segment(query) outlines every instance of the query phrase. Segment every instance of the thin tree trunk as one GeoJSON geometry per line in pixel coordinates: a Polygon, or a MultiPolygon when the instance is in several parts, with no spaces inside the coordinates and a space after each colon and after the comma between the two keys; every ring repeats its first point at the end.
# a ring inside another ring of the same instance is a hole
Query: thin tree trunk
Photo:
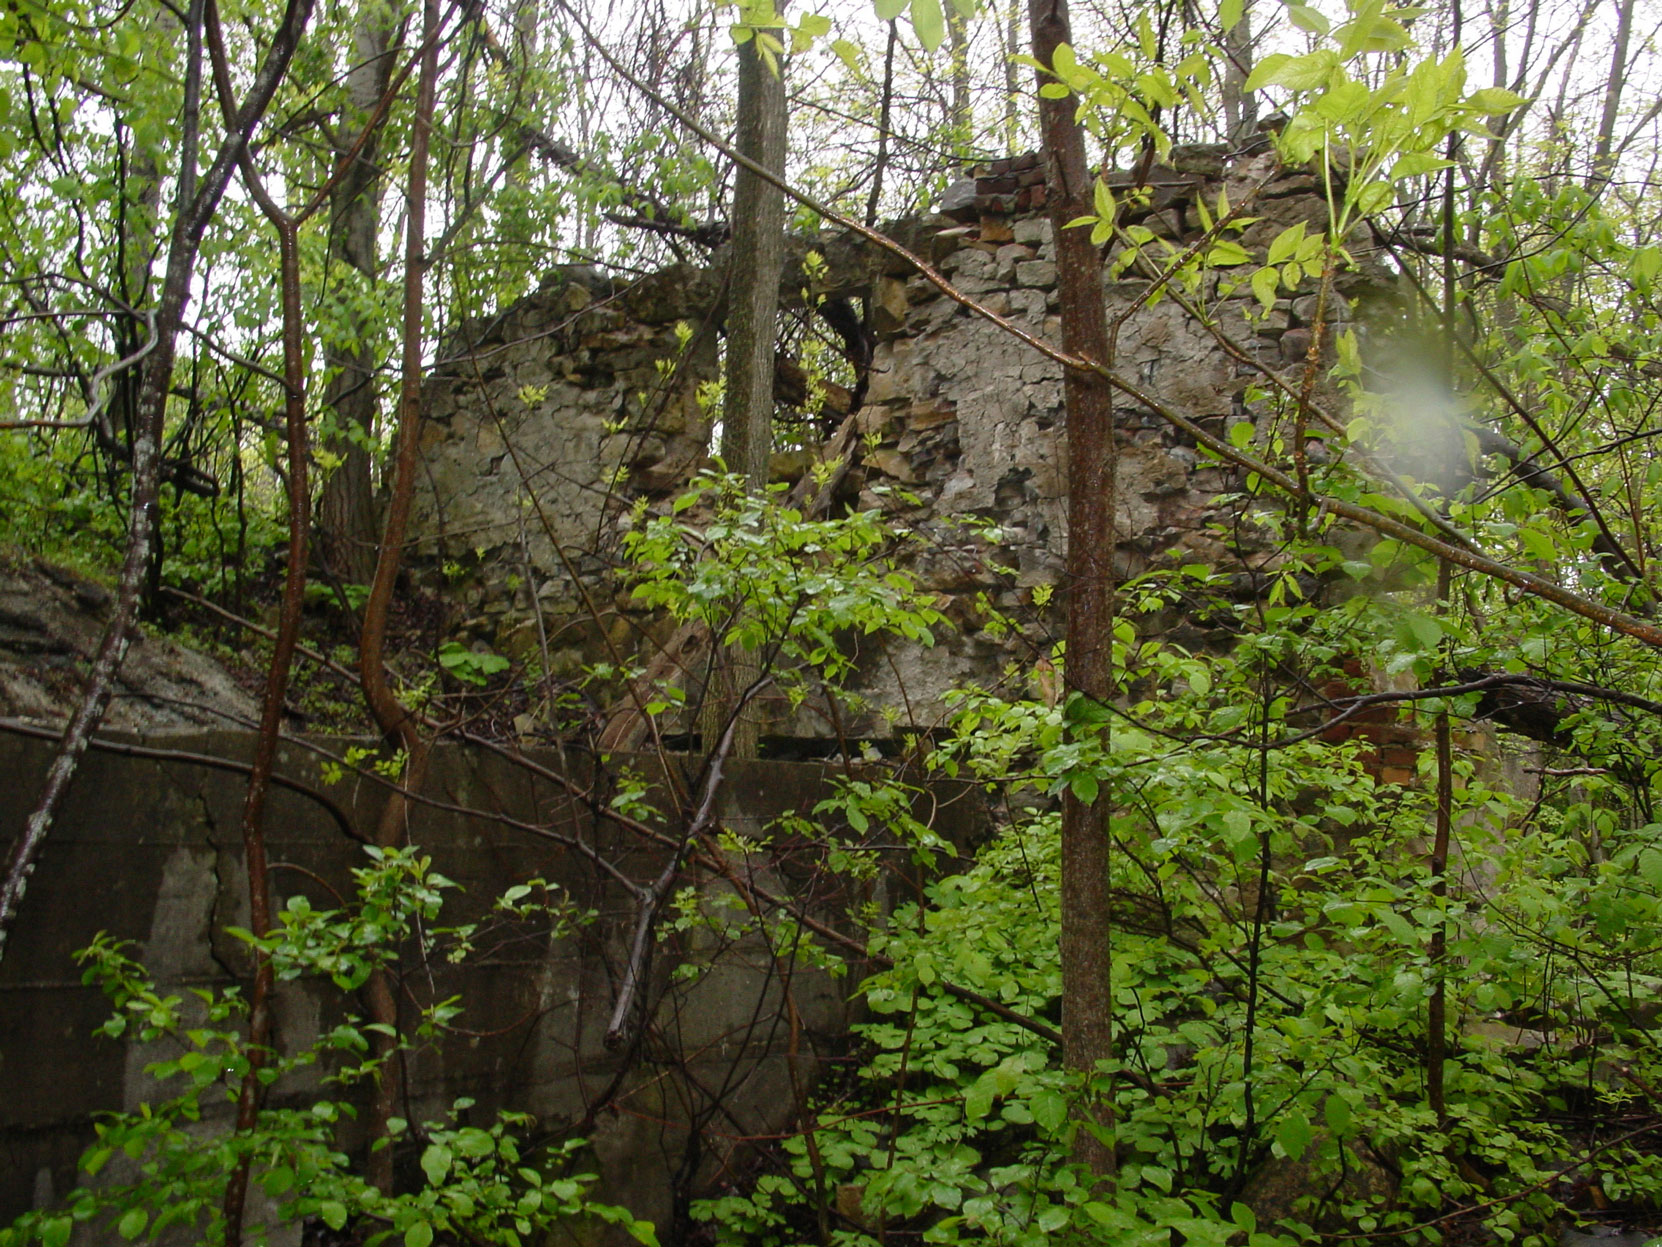
{"type": "MultiPolygon", "coordinates": [[[[1115,535],[1114,520],[1115,454],[1112,390],[1099,374],[1071,368],[1064,376],[1068,470],[1068,534],[1066,558],[1066,681],[1070,693],[1100,704],[1110,697],[1115,535]]],[[[1108,815],[1112,798],[1105,790],[1087,802],[1070,790],[1064,797],[1062,832],[1061,957],[1064,1001],[1062,1029],[1065,1065],[1087,1079],[1112,1053],[1112,1008],[1108,815]]],[[[1040,98],[1040,118],[1047,179],[1047,204],[1055,238],[1063,350],[1111,369],[1102,264],[1086,230],[1065,228],[1069,221],[1094,212],[1092,187],[1075,100],[1040,98]]],[[[1114,1170],[1112,1100],[1091,1095],[1076,1154],[1100,1180],[1110,1178],[1114,1170]]],[[[1042,65],[1052,64],[1058,46],[1072,41],[1067,0],[1029,0],[1033,55],[1042,65]]]]}
{"type": "Polygon", "coordinates": [[[945,1],[946,22],[949,38],[952,84],[950,128],[952,150],[959,161],[968,162],[974,155],[974,124],[971,81],[969,71],[969,39],[968,20],[950,0],[945,1]]]}
{"type": "MultiPolygon", "coordinates": [[[[368,342],[373,326],[370,317],[348,312],[346,322],[325,345],[325,362],[331,374],[323,400],[334,414],[336,430],[322,445],[339,462],[320,490],[318,523],[322,560],[332,574],[349,583],[367,584],[373,574],[378,531],[370,440],[373,436],[377,407],[375,354],[368,342]]],[[[331,196],[329,248],[331,262],[352,269],[365,284],[374,285],[379,275],[376,239],[379,230],[381,187],[374,135],[363,132],[376,124],[376,106],[388,88],[393,63],[391,11],[375,3],[361,7],[353,36],[355,64],[346,76],[347,106],[337,160],[358,149],[331,196]]]]}
{"type": "Polygon", "coordinates": [[[1226,58],[1222,78],[1222,100],[1227,131],[1224,139],[1233,144],[1239,144],[1250,138],[1257,124],[1257,101],[1255,93],[1248,91],[1245,85],[1253,70],[1253,39],[1251,27],[1252,12],[1250,0],[1245,0],[1239,20],[1223,35],[1223,50],[1226,58]]]}
{"type": "Polygon", "coordinates": [[[1007,155],[1017,155],[1020,144],[1020,95],[1017,57],[1022,53],[1021,29],[1022,0],[1011,0],[1006,19],[1004,67],[1005,81],[1005,101],[1004,124],[1007,155]]]}
{"type": "MultiPolygon", "coordinates": [[[[740,166],[735,175],[727,344],[727,366],[721,450],[727,469],[743,476],[752,492],[766,489],[772,445],[774,362],[780,280],[784,272],[784,194],[750,170],[740,166]]],[[[783,176],[786,157],[787,110],[783,60],[770,67],[753,38],[740,47],[736,149],[767,170],[783,176]]],[[[720,738],[726,718],[741,711],[739,695],[758,675],[750,655],[717,647],[711,667],[711,685],[705,697],[705,738],[712,741],[720,738]]],[[[757,750],[757,727],[753,711],[744,710],[733,751],[735,757],[754,757],[757,750]]]]}
{"type": "MultiPolygon", "coordinates": [[[[258,738],[244,803],[242,833],[250,903],[250,929],[262,937],[270,932],[272,923],[264,830],[266,799],[280,741],[283,707],[301,622],[307,567],[310,518],[303,331],[296,221],[281,212],[247,168],[250,189],[279,234],[282,290],[289,539],[284,589],[275,644],[267,672],[258,738]]],[[[258,951],[249,1011],[248,1066],[239,1091],[236,1130],[248,1134],[256,1124],[262,1089],[260,1074],[268,1061],[272,1039],[271,999],[273,976],[269,955],[258,951]]],[[[240,1243],[250,1164],[244,1156],[228,1182],[223,1206],[227,1247],[240,1243]]]]}
{"type": "MultiPolygon", "coordinates": [[[[1445,1078],[1447,1054],[1447,1018],[1446,963],[1448,924],[1446,913],[1439,914],[1429,942],[1428,955],[1431,990],[1428,1001],[1425,1070],[1427,1102],[1441,1129],[1448,1123],[1445,1078]]],[[[1443,238],[1441,269],[1443,305],[1441,311],[1441,383],[1452,407],[1456,404],[1456,358],[1458,293],[1454,235],[1456,220],[1456,164],[1460,149],[1458,134],[1450,134],[1444,151],[1449,164],[1444,174],[1441,229],[1443,238]]],[[[1446,709],[1438,713],[1433,727],[1437,768],[1433,840],[1428,866],[1433,907],[1442,908],[1447,898],[1447,869],[1453,822],[1453,761],[1450,717],[1446,709]]],[[[1439,560],[1436,610],[1440,616],[1451,608],[1452,567],[1447,560],[1439,560]]],[[[1454,38],[1458,46],[1462,19],[1459,1],[1453,6],[1454,38]]]]}
{"type": "Polygon", "coordinates": [[[1627,69],[1635,2],[1631,0],[1620,0],[1617,7],[1617,27],[1595,148],[1593,166],[1589,178],[1589,186],[1596,188],[1608,181],[1612,173],[1614,136],[1627,69]]]}
{"type": "MultiPolygon", "coordinates": [[[[740,167],[735,176],[726,379],[721,450],[728,470],[744,475],[753,490],[766,486],[772,434],[774,349],[776,336],[779,287],[784,265],[784,195],[748,169],[740,167]]],[[[740,47],[737,150],[763,167],[783,176],[786,152],[786,100],[782,63],[777,72],[764,62],[754,38],[740,47]]]]}
{"type": "MultiPolygon", "coordinates": [[[[387,682],[384,664],[386,633],[408,523],[418,458],[421,409],[423,300],[425,270],[425,214],[429,148],[435,105],[438,58],[439,7],[437,0],[425,0],[423,34],[407,191],[401,374],[395,469],[371,592],[366,605],[360,649],[360,680],[367,702],[381,730],[402,748],[405,758],[402,789],[417,790],[425,777],[428,748],[417,715],[400,701],[387,682]]],[[[377,1084],[365,1128],[371,1142],[383,1144],[370,1152],[366,1175],[382,1192],[391,1193],[393,1178],[392,1147],[384,1145],[401,1082],[398,1070],[397,1005],[390,972],[382,968],[373,974],[366,988],[372,1021],[385,1029],[374,1033],[372,1053],[379,1063],[377,1084]]],[[[408,801],[402,791],[391,794],[382,815],[376,843],[386,849],[404,840],[408,801]]]]}

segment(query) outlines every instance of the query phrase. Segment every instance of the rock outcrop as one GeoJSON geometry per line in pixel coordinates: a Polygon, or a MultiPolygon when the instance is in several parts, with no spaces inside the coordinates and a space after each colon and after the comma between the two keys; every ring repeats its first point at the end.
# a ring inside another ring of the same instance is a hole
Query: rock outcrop
{"type": "MultiPolygon", "coordinates": [[[[0,551],[0,717],[59,724],[79,701],[86,672],[103,635],[114,596],[109,589],[57,566],[0,551]]],[[[106,729],[145,735],[176,731],[243,726],[257,719],[257,707],[221,666],[206,656],[140,629],[136,630],[102,726],[106,729]]]]}

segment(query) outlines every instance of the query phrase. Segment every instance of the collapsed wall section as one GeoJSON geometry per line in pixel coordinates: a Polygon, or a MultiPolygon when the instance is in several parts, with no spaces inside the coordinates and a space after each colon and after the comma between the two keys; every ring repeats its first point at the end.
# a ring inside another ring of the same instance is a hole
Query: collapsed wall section
{"type": "MultiPolygon", "coordinates": [[[[845,237],[812,241],[824,261],[798,268],[786,281],[796,299],[863,299],[872,336],[864,394],[833,505],[879,510],[924,539],[904,557],[953,623],[930,648],[886,642],[857,655],[862,709],[839,729],[863,738],[934,726],[949,688],[997,683],[1012,663],[1030,668],[1052,640],[1042,605],[1061,573],[1066,540],[1067,467],[1061,369],[983,312],[1055,344],[1061,341],[1054,246],[1036,157],[987,166],[949,191],[938,214],[891,229],[976,306],[951,297],[899,258],[845,237]],[[989,607],[1021,615],[1025,627],[986,629],[989,607]]],[[[635,610],[610,573],[631,505],[665,501],[708,461],[711,420],[697,392],[716,375],[722,285],[717,271],[680,266],[630,284],[568,272],[460,347],[434,380],[424,450],[428,473],[413,527],[430,569],[460,583],[468,609],[456,635],[524,658],[546,636],[557,676],[616,650],[645,654],[669,636],[663,622],[635,610]],[[592,613],[573,577],[588,581],[592,613]]],[[[1208,222],[1233,217],[1218,237],[1238,243],[1251,262],[1207,268],[1191,288],[1163,287],[1117,243],[1104,249],[1116,367],[1161,402],[1222,434],[1244,420],[1265,441],[1285,414],[1267,378],[1302,383],[1319,303],[1312,277],[1264,309],[1248,284],[1269,243],[1291,225],[1326,228],[1328,199],[1308,171],[1282,169],[1271,151],[1175,148],[1167,165],[1109,176],[1153,263],[1209,243],[1208,222]]],[[[1246,555],[1234,470],[1198,451],[1153,412],[1122,399],[1117,410],[1116,564],[1124,577],[1164,562],[1212,564],[1246,555]]],[[[1358,302],[1389,290],[1391,276],[1353,239],[1355,267],[1339,275],[1324,314],[1339,329],[1354,321],[1358,302]]],[[[831,734],[825,708],[777,704],[767,731],[803,739],[831,734]]],[[[810,470],[813,451],[778,458],[788,477],[810,470]]]]}

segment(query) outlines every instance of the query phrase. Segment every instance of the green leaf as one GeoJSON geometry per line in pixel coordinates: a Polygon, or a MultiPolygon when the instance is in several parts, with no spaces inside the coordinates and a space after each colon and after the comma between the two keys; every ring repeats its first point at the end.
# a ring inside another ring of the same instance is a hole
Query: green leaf
{"type": "Polygon", "coordinates": [[[1492,114],[1508,112],[1528,102],[1528,98],[1503,88],[1489,87],[1477,91],[1468,96],[1464,102],[1467,106],[1481,112],[1492,114]]]}
{"type": "Polygon", "coordinates": [[[449,1173],[453,1163],[453,1155],[448,1147],[440,1143],[432,1143],[424,1151],[420,1163],[430,1185],[437,1186],[441,1184],[449,1173]]]}
{"type": "Polygon", "coordinates": [[[329,1228],[338,1231],[345,1226],[348,1215],[347,1209],[343,1203],[335,1200],[323,1200],[318,1207],[318,1215],[329,1228]]]}
{"type": "Polygon", "coordinates": [[[1064,719],[1069,723],[1081,726],[1097,726],[1111,721],[1114,716],[1112,710],[1102,702],[1083,693],[1075,693],[1068,700],[1064,709],[1064,719]]]}
{"type": "Polygon", "coordinates": [[[1305,237],[1306,225],[1302,220],[1283,230],[1271,244],[1266,255],[1266,264],[1273,266],[1280,265],[1295,255],[1298,247],[1305,237]]]}
{"type": "Polygon", "coordinates": [[[468,1127],[458,1132],[455,1138],[455,1149],[466,1157],[477,1159],[489,1156],[495,1149],[495,1144],[490,1134],[478,1128],[468,1127]]]}
{"type": "Polygon", "coordinates": [[[1266,311],[1273,309],[1276,301],[1280,283],[1279,268],[1272,266],[1267,266],[1254,273],[1250,283],[1253,294],[1266,311]]]}
{"type": "Polygon", "coordinates": [[[1219,11],[1219,22],[1222,29],[1228,31],[1234,28],[1241,20],[1244,10],[1244,0],[1221,0],[1219,11]]]}
{"type": "Polygon", "coordinates": [[[1329,1094],[1325,1101],[1324,1114],[1328,1125],[1335,1135],[1344,1135],[1349,1129],[1353,1120],[1353,1112],[1350,1103],[1343,1097],[1337,1094],[1329,1094]]]}
{"type": "Polygon", "coordinates": [[[1442,640],[1444,633],[1442,625],[1436,618],[1422,612],[1410,611],[1399,620],[1396,632],[1398,642],[1404,649],[1417,652],[1428,652],[1434,650],[1442,640]]]}
{"type": "Polygon", "coordinates": [[[120,1219],[117,1226],[118,1231],[124,1239],[132,1240],[139,1236],[149,1223],[149,1213],[144,1207],[135,1207],[128,1210],[120,1219]]]}
{"type": "Polygon", "coordinates": [[[964,1112],[966,1120],[972,1122],[978,1121],[986,1117],[990,1111],[995,1094],[996,1084],[992,1071],[987,1071],[972,1084],[966,1092],[964,1100],[964,1112]]]}
{"type": "Polygon", "coordinates": [[[945,37],[945,22],[940,0],[911,0],[910,13],[913,30],[926,50],[932,52],[940,47],[945,37]]]}
{"type": "Polygon", "coordinates": [[[1557,545],[1551,535],[1540,530],[1525,527],[1518,530],[1518,537],[1530,557],[1545,561],[1556,560],[1558,553],[1557,545]]]}
{"type": "Polygon", "coordinates": [[[1367,216],[1378,212],[1390,205],[1395,198],[1395,189],[1389,181],[1377,180],[1366,183],[1359,188],[1355,188],[1351,197],[1358,215],[1367,216]]]}
{"type": "Polygon", "coordinates": [[[1637,859],[1637,867],[1642,878],[1653,889],[1662,890],[1662,852],[1655,848],[1647,847],[1640,852],[1637,859]]]}
{"type": "Polygon", "coordinates": [[[1287,53],[1271,53],[1260,60],[1249,77],[1245,86],[1247,90],[1256,90],[1270,84],[1280,69],[1293,58],[1287,53]]]}
{"type": "Polygon", "coordinates": [[[1095,804],[1099,791],[1099,781],[1094,773],[1081,770],[1073,773],[1069,780],[1069,787],[1075,799],[1086,805],[1095,804]]]}
{"type": "Polygon", "coordinates": [[[1411,152],[1399,157],[1393,165],[1389,174],[1389,181],[1399,181],[1412,177],[1421,176],[1448,167],[1452,163],[1429,152],[1411,152]]]}
{"type": "Polygon", "coordinates": [[[424,1220],[413,1223],[406,1231],[404,1237],[405,1247],[430,1247],[434,1237],[433,1228],[429,1222],[424,1220]]]}
{"type": "Polygon", "coordinates": [[[1311,1125],[1302,1110],[1296,1107],[1284,1114],[1276,1131],[1276,1141],[1290,1160],[1298,1160],[1308,1147],[1312,1138],[1311,1125]]]}
{"type": "Polygon", "coordinates": [[[293,1169],[286,1165],[276,1167],[268,1171],[261,1179],[261,1185],[268,1196],[277,1197],[292,1189],[295,1183],[295,1174],[293,1169]]]}
{"type": "Polygon", "coordinates": [[[1030,1110],[1035,1122],[1043,1129],[1053,1133],[1060,1130],[1067,1120],[1068,1112],[1068,1099],[1060,1092],[1053,1089],[1045,1089],[1036,1093],[1030,1100],[1030,1110]]]}
{"type": "Polygon", "coordinates": [[[1317,10],[1307,5],[1290,1],[1286,5],[1289,18],[1296,27],[1319,36],[1327,34],[1331,27],[1329,20],[1317,10]]]}
{"type": "Polygon", "coordinates": [[[1208,251],[1207,259],[1209,264],[1215,267],[1229,267],[1252,263],[1252,256],[1237,242],[1225,240],[1215,242],[1208,251]]]}
{"type": "Polygon", "coordinates": [[[1093,200],[1096,216],[1100,220],[1110,222],[1115,218],[1117,209],[1112,191],[1105,181],[1099,178],[1095,183],[1093,189],[1093,200]]]}
{"type": "Polygon", "coordinates": [[[1282,86],[1294,91],[1311,91],[1325,86],[1337,68],[1337,55],[1326,48],[1303,56],[1289,58],[1265,79],[1268,84],[1282,86]]]}
{"type": "Polygon", "coordinates": [[[49,1218],[41,1227],[40,1234],[42,1247],[65,1247],[71,1236],[73,1229],[73,1218],[66,1216],[49,1218]]]}

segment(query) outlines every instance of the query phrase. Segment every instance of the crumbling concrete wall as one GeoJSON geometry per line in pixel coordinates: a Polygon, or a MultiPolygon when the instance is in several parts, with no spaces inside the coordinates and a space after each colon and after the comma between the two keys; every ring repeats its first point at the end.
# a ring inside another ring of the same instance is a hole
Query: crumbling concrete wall
{"type": "MultiPolygon", "coordinates": [[[[541,825],[579,834],[629,878],[651,880],[663,869],[665,848],[619,830],[537,772],[484,750],[439,747],[424,792],[447,806],[415,805],[411,834],[438,871],[461,885],[444,920],[477,919],[507,887],[535,876],[550,880],[597,919],[563,939],[535,926],[481,935],[484,958],[457,968],[439,962],[414,968],[410,991],[428,1000],[462,996],[461,1032],[418,1052],[410,1064],[408,1112],[415,1121],[440,1119],[459,1095],[479,1101],[470,1119],[488,1123],[499,1106],[534,1114],[544,1130],[582,1129],[604,1182],[598,1194],[668,1226],[676,1195],[740,1159],[744,1135],[767,1136],[787,1127],[795,1106],[780,978],[787,969],[802,1029],[796,1041],[800,1077],[810,1077],[820,1056],[841,1052],[852,1010],[847,979],[775,960],[753,937],[726,944],[706,929],[670,935],[653,964],[648,1025],[640,1045],[608,1050],[603,1039],[637,912],[632,899],[581,856],[524,829],[541,825]],[[689,1148],[696,1125],[714,1116],[719,1127],[689,1148]]],[[[245,776],[197,759],[247,759],[253,744],[246,732],[146,737],[171,757],[132,757],[95,749],[88,754],[28,892],[0,973],[0,1223],[71,1190],[97,1114],[157,1098],[143,1065],[162,1056],[93,1036],[111,1009],[97,990],[83,985],[72,955],[101,931],[136,942],[136,954],[171,992],[248,982],[248,949],[224,929],[249,924],[240,819],[245,776]]],[[[280,787],[271,793],[268,839],[277,903],[301,893],[319,907],[337,907],[364,855],[322,803],[301,791],[280,787]]],[[[720,825],[752,837],[783,814],[807,815],[826,794],[826,771],[815,765],[733,762],[720,796],[720,825]]],[[[279,1041],[292,1051],[365,1004],[322,981],[282,984],[276,1007],[279,1041]]],[[[50,757],[52,743],[0,734],[0,853],[19,830],[50,757]]],[[[363,779],[329,786],[316,757],[289,743],[278,760],[281,773],[341,806],[355,827],[374,827],[385,790],[363,779]]],[[[773,894],[796,895],[832,923],[874,896],[808,895],[782,854],[735,864],[773,894]]],[[[931,803],[938,830],[962,844],[976,837],[982,815],[973,792],[954,790],[931,803]]],[[[714,895],[728,886],[691,863],[684,880],[714,895]]],[[[334,1093],[308,1084],[278,1088],[291,1104],[334,1093]]],[[[652,758],[613,759],[650,779],[664,774],[652,758]]],[[[550,752],[531,756],[537,766],[559,768],[565,761],[550,752]]]]}
{"type": "MultiPolygon", "coordinates": [[[[526,658],[536,635],[529,612],[541,610],[559,676],[605,656],[605,639],[622,652],[648,651],[663,631],[606,580],[631,501],[670,496],[705,459],[710,420],[696,402],[697,386],[715,376],[720,283],[714,273],[679,267],[593,300],[607,285],[566,275],[514,310],[434,379],[425,448],[430,482],[418,502],[414,529],[429,567],[446,567],[469,607],[452,625],[457,635],[526,658]],[[598,620],[576,594],[573,575],[590,578],[598,620]],[[548,384],[548,394],[522,402],[518,387],[548,384]],[[545,514],[564,554],[537,530],[545,514]]],[[[825,238],[808,294],[869,299],[877,338],[858,424],[861,438],[837,502],[882,511],[925,540],[904,557],[954,621],[932,647],[868,643],[854,685],[867,707],[842,729],[866,738],[933,726],[949,688],[994,683],[1012,660],[1028,668],[1047,646],[1052,621],[1033,606],[1035,589],[1058,582],[1065,547],[1067,474],[1061,368],[893,258],[842,238],[825,238]],[[1025,630],[988,632],[980,600],[1027,620],[1025,630]]],[[[1128,272],[1108,287],[1117,366],[1160,400],[1219,432],[1242,420],[1269,437],[1275,410],[1248,392],[1264,368],[1293,378],[1304,370],[1317,302],[1311,279],[1265,311],[1247,288],[1256,264],[1209,271],[1190,298],[1201,318],[1128,272]]],[[[1054,249],[1036,160],[1002,161],[952,189],[936,216],[895,226],[893,232],[943,271],[960,291],[1023,330],[1060,343],[1054,249]]],[[[1122,400],[1118,416],[1117,564],[1126,576],[1166,560],[1217,565],[1226,553],[1219,498],[1240,484],[1231,469],[1205,457],[1154,414],[1122,400]]],[[[1182,149],[1145,177],[1148,191],[1128,217],[1181,250],[1202,235],[1201,199],[1216,218],[1221,195],[1249,225],[1228,235],[1257,256],[1288,225],[1326,226],[1327,200],[1308,171],[1282,169],[1269,149],[1240,153],[1207,147],[1182,149]]],[[[1357,239],[1358,269],[1342,274],[1325,314],[1343,328],[1359,300],[1387,288],[1388,277],[1357,239]]],[[[777,704],[769,731],[799,738],[829,735],[826,713],[777,704]]],[[[1120,194],[1131,199],[1133,175],[1116,174],[1120,194]]],[[[800,296],[801,271],[786,282],[800,296]]]]}

